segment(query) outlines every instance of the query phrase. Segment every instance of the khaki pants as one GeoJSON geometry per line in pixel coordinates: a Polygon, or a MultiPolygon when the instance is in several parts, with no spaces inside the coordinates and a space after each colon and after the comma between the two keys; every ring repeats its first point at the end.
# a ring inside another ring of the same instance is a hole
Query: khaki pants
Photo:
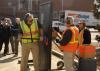
{"type": "Polygon", "coordinates": [[[16,36],[11,36],[10,38],[11,48],[12,46],[12,51],[13,53],[18,55],[18,51],[19,41],[17,39],[19,38],[16,36]]]}
{"type": "Polygon", "coordinates": [[[22,44],[22,56],[20,68],[20,71],[27,71],[27,66],[29,54],[30,50],[32,53],[33,58],[33,62],[35,70],[35,71],[39,71],[39,44],[37,43],[29,43],[27,44],[22,44]]]}
{"type": "Polygon", "coordinates": [[[74,54],[73,53],[65,52],[64,52],[64,58],[65,70],[68,71],[75,71],[73,67],[74,61],[74,54]]]}

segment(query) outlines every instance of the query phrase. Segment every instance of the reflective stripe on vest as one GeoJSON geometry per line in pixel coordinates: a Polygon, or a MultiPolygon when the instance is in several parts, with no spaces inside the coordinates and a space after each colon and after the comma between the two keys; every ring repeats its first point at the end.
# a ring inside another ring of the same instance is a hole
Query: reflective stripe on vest
{"type": "MultiPolygon", "coordinates": [[[[70,52],[75,52],[77,48],[78,44],[78,40],[75,39],[78,39],[77,35],[78,37],[78,32],[80,31],[76,30],[74,29],[76,28],[72,27],[70,29],[72,32],[72,36],[71,40],[67,45],[63,46],[60,47],[64,50],[63,51],[67,52],[65,51],[70,52]]],[[[64,33],[67,31],[65,29],[65,32],[64,33]]],[[[64,35],[65,34],[63,34],[63,35],[64,35]]]]}
{"type": "Polygon", "coordinates": [[[30,25],[30,29],[27,25],[27,23],[26,25],[24,21],[22,21],[22,23],[20,25],[23,32],[22,41],[22,43],[31,43],[31,42],[39,40],[39,35],[37,23],[33,21],[31,27],[30,25]]]}
{"type": "Polygon", "coordinates": [[[91,58],[95,57],[96,53],[95,46],[89,45],[81,45],[79,46],[80,56],[82,58],[91,58]]]}
{"type": "MultiPolygon", "coordinates": [[[[72,28],[68,28],[72,31],[72,37],[70,42],[68,43],[71,44],[78,43],[78,38],[79,32],[77,27],[70,27],[72,28]]],[[[67,30],[68,29],[66,29],[63,34],[62,37],[64,35],[67,30]]]]}
{"type": "Polygon", "coordinates": [[[78,43],[79,31],[79,30],[75,25],[73,28],[76,34],[75,35],[75,42],[78,43]]]}

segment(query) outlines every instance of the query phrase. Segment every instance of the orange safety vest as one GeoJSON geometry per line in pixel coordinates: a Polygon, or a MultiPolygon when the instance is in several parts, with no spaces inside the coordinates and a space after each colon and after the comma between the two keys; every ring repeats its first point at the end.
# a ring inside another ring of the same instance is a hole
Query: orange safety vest
{"type": "Polygon", "coordinates": [[[95,46],[88,44],[83,44],[84,38],[83,39],[84,30],[85,29],[81,30],[80,34],[79,35],[79,47],[80,57],[83,58],[91,58],[95,57],[96,52],[95,47],[95,46]]]}
{"type": "Polygon", "coordinates": [[[75,40],[78,48],[78,40],[79,34],[79,30],[75,25],[73,28],[76,34],[75,35],[75,40]]]}
{"type": "Polygon", "coordinates": [[[95,46],[88,44],[83,44],[84,38],[83,37],[84,29],[82,30],[81,31],[79,35],[79,47],[80,57],[83,58],[91,58],[95,57],[96,52],[95,47],[95,46]]]}
{"type": "Polygon", "coordinates": [[[91,58],[95,57],[96,52],[95,47],[96,46],[90,45],[79,45],[80,57],[83,58],[91,58]]]}
{"type": "MultiPolygon", "coordinates": [[[[76,51],[78,44],[78,37],[79,33],[78,28],[74,27],[72,27],[68,28],[72,31],[72,37],[70,42],[64,46],[59,47],[62,48],[60,49],[64,51],[62,52],[71,52],[72,53],[76,51]]],[[[64,33],[68,30],[65,30],[62,36],[64,35],[64,33]]]]}

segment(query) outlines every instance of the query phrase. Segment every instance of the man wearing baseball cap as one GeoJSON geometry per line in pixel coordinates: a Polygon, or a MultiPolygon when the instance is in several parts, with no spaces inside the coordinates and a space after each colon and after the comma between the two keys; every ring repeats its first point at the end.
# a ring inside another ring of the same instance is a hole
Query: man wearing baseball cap
{"type": "Polygon", "coordinates": [[[57,39],[56,38],[56,42],[60,43],[61,47],[60,45],[60,49],[63,51],[64,55],[64,59],[65,69],[67,71],[74,71],[73,63],[74,61],[74,57],[78,44],[78,32],[79,34],[78,28],[74,26],[73,22],[73,18],[71,17],[67,17],[66,20],[66,24],[67,28],[65,30],[62,35],[62,39],[61,40],[57,39]]]}

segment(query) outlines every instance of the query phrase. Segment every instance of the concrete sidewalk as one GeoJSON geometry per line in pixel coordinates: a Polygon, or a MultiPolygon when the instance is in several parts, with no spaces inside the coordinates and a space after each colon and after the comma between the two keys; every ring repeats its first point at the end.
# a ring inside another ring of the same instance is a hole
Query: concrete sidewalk
{"type": "Polygon", "coordinates": [[[4,51],[4,46],[3,44],[3,48],[1,52],[0,53],[0,71],[20,71],[20,65],[18,64],[18,60],[22,59],[21,58],[21,45],[19,45],[19,52],[17,57],[15,57],[14,53],[13,55],[11,49],[11,45],[9,43],[9,55],[4,56],[2,55],[4,51]]]}

